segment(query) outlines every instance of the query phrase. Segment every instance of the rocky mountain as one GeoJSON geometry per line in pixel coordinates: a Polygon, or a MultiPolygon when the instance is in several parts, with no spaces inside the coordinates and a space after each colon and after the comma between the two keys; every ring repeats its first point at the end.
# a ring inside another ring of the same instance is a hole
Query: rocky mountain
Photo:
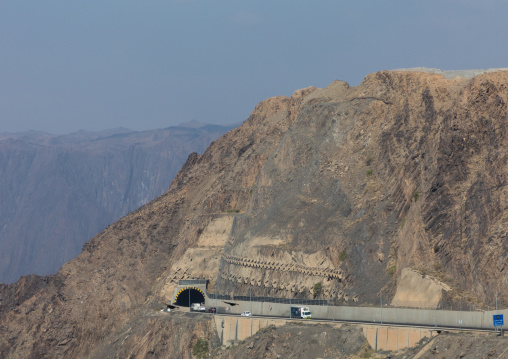
{"type": "Polygon", "coordinates": [[[337,81],[322,89],[312,87],[296,91],[291,97],[274,97],[260,103],[244,124],[213,142],[202,155],[191,154],[166,193],[106,228],[85,245],[82,253],[62,267],[56,275],[47,277],[23,277],[18,283],[0,287],[0,351],[4,357],[64,357],[117,358],[128,352],[134,357],[148,357],[156,352],[190,359],[190,349],[200,336],[211,340],[215,334],[204,323],[190,327],[184,342],[162,340],[169,330],[177,330],[178,316],[171,317],[164,327],[146,313],[151,304],[170,302],[179,278],[209,278],[211,292],[292,297],[334,298],[336,303],[352,305],[377,305],[381,292],[385,301],[409,306],[424,307],[444,301],[466,300],[479,305],[498,293],[507,293],[508,219],[508,107],[508,71],[485,72],[473,77],[446,77],[439,73],[415,71],[385,71],[368,75],[358,87],[337,81]]]}
{"type": "Polygon", "coordinates": [[[81,250],[83,244],[110,224],[166,191],[190,152],[203,152],[210,143],[231,128],[201,124],[191,124],[192,127],[172,127],[159,130],[139,132],[123,129],[115,129],[99,132],[80,131],[67,135],[59,136],[36,132],[9,134],[0,134],[0,282],[9,283],[18,280],[21,275],[56,273],[63,263],[75,257],[81,250]]]}

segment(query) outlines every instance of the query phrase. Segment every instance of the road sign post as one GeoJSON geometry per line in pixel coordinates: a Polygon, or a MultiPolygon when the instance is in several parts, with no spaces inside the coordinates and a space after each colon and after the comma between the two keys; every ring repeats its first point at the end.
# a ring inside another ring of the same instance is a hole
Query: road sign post
{"type": "Polygon", "coordinates": [[[497,314],[493,315],[493,324],[495,327],[502,326],[504,325],[504,321],[503,314],[497,314]]]}
{"type": "Polygon", "coordinates": [[[503,314],[494,314],[493,317],[493,324],[497,332],[497,327],[501,327],[501,336],[503,336],[503,332],[502,327],[504,325],[504,321],[503,314]]]}

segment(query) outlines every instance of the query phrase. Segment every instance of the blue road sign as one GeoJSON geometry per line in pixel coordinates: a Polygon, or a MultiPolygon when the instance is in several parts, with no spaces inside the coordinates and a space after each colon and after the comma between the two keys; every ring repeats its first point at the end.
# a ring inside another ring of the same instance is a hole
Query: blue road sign
{"type": "Polygon", "coordinates": [[[495,314],[497,315],[493,315],[493,325],[496,326],[502,326],[504,325],[504,321],[503,314],[495,314]]]}

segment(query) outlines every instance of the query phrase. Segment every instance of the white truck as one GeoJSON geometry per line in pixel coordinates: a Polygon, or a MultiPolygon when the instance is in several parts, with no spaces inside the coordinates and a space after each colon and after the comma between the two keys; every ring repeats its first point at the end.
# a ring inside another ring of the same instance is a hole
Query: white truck
{"type": "Polygon", "coordinates": [[[294,318],[311,319],[311,313],[308,307],[292,307],[290,308],[291,312],[291,317],[294,318]]]}
{"type": "Polygon", "coordinates": [[[191,306],[191,311],[194,311],[205,312],[205,307],[204,303],[192,303],[191,306]]]}

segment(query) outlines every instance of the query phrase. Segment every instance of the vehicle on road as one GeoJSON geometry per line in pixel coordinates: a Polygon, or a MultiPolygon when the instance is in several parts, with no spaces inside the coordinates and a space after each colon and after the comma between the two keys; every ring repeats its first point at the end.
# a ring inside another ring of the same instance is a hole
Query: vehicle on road
{"type": "Polygon", "coordinates": [[[249,311],[245,311],[241,313],[241,316],[252,316],[252,313],[249,311]]]}
{"type": "Polygon", "coordinates": [[[212,307],[208,309],[208,312],[211,313],[216,313],[216,308],[214,307],[212,307]]]}
{"type": "Polygon", "coordinates": [[[295,318],[310,319],[312,318],[311,313],[308,307],[291,307],[290,309],[291,313],[291,317],[295,318]]]}
{"type": "Polygon", "coordinates": [[[194,311],[205,312],[206,309],[204,303],[192,303],[191,307],[191,311],[194,311]]]}

